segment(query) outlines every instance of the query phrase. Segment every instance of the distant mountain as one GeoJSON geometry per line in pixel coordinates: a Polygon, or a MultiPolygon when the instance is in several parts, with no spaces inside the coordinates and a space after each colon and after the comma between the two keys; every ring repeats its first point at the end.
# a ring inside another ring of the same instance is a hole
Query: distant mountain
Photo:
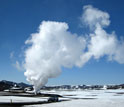
{"type": "Polygon", "coordinates": [[[17,83],[17,85],[24,88],[33,86],[22,82],[21,83],[17,83]]]}
{"type": "Polygon", "coordinates": [[[6,89],[8,89],[14,86],[15,83],[10,81],[3,80],[1,81],[0,82],[0,91],[2,91],[6,89]]]}
{"type": "Polygon", "coordinates": [[[18,83],[10,81],[9,81],[4,80],[0,81],[0,91],[7,90],[5,89],[9,89],[15,86],[18,87],[24,88],[28,87],[32,87],[32,85],[28,85],[28,84],[21,82],[22,83],[18,83]]]}

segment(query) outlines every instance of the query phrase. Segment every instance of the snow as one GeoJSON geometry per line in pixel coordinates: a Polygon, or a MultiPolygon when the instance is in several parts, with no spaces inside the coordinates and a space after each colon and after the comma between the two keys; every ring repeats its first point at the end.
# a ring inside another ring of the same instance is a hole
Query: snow
{"type": "MultiPolygon", "coordinates": [[[[73,107],[124,107],[124,90],[122,89],[118,90],[53,90],[49,91],[41,90],[42,93],[53,94],[58,94],[63,96],[63,98],[59,98],[61,101],[60,102],[49,103],[47,104],[42,104],[42,107],[66,107],[64,106],[70,107],[68,106],[73,107]],[[62,101],[62,100],[66,100],[64,101],[62,101]]],[[[47,101],[48,98],[46,97],[27,97],[11,96],[0,96],[0,102],[11,102],[12,99],[12,102],[20,102],[18,101],[22,102],[43,101],[47,101]]],[[[37,104],[39,105],[26,105],[23,107],[41,107],[41,104],[37,104]]]]}
{"type": "MultiPolygon", "coordinates": [[[[100,100],[102,99],[90,100],[83,100],[79,99],[81,100],[74,100],[62,102],[49,104],[43,104],[42,107],[124,107],[124,100],[120,99],[115,99],[117,100],[113,99],[115,100],[111,99],[104,100],[106,99],[102,100],[104,99],[100,100]]],[[[32,105],[30,106],[23,106],[26,107],[41,107],[41,105],[32,105]]]]}
{"type": "Polygon", "coordinates": [[[63,90],[65,91],[58,91],[60,90],[54,91],[56,90],[48,91],[40,91],[43,93],[57,94],[61,95],[65,97],[76,98],[92,98],[90,97],[95,98],[124,98],[124,94],[116,94],[119,93],[124,93],[124,90],[123,89],[120,89],[116,90],[76,90],[72,91],[74,90],[69,91],[65,90],[67,91],[63,90]]]}
{"type": "Polygon", "coordinates": [[[10,96],[0,96],[0,103],[3,102],[11,102],[9,103],[14,102],[31,102],[34,101],[32,102],[43,101],[47,101],[47,99],[45,98],[40,98],[28,97],[24,97],[10,96]]]}
{"type": "MultiPolygon", "coordinates": [[[[49,93],[62,95],[67,98],[69,99],[65,99],[70,101],[65,101],[49,104],[43,104],[42,107],[124,107],[124,94],[116,94],[119,93],[124,93],[124,90],[83,90],[67,91],[57,91],[53,90],[51,91],[42,91],[42,93],[49,93]],[[92,99],[87,99],[89,98],[94,98],[92,99]],[[78,99],[73,99],[76,98],[78,99]]],[[[30,106],[23,106],[26,107],[41,107],[41,105],[32,105],[30,106]]],[[[62,99],[61,97],[60,99],[62,99]]]]}

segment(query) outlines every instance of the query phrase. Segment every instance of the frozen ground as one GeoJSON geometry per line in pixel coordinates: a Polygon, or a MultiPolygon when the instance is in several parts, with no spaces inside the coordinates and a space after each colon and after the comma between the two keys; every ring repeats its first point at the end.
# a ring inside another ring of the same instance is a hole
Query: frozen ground
{"type": "MultiPolygon", "coordinates": [[[[43,104],[42,107],[124,107],[124,100],[122,99],[100,99],[88,100],[84,100],[78,99],[80,100],[74,100],[62,102],[49,104],[43,104]]],[[[23,106],[26,107],[41,107],[41,105],[33,105],[31,106],[23,106]]]]}
{"type": "MultiPolygon", "coordinates": [[[[65,101],[56,103],[48,104],[43,104],[42,107],[124,107],[124,90],[87,90],[85,91],[79,90],[75,91],[49,91],[45,92],[44,90],[44,93],[54,93],[62,95],[67,98],[69,99],[69,101],[65,101]]],[[[33,105],[31,106],[23,106],[26,107],[39,107],[42,105],[33,105]]]]}
{"type": "Polygon", "coordinates": [[[47,101],[47,98],[41,98],[37,97],[39,98],[28,97],[24,97],[10,96],[0,96],[0,103],[3,102],[30,102],[34,101],[32,102],[43,101],[47,101]]]}
{"type": "MultiPolygon", "coordinates": [[[[66,101],[62,101],[54,103],[42,104],[42,107],[124,107],[124,90],[74,90],[76,91],[69,90],[71,91],[65,90],[66,91],[60,90],[44,91],[42,90],[41,92],[43,93],[58,94],[63,96],[64,97],[59,99],[61,100],[65,100],[66,101]]],[[[22,97],[8,96],[10,97],[6,96],[0,96],[0,102],[5,102],[3,101],[10,102],[12,100],[14,102],[19,102],[17,101],[24,102],[29,101],[27,102],[36,101],[47,101],[48,98],[40,97],[34,98],[36,97],[22,97]]],[[[28,105],[22,107],[41,107],[41,104],[37,105],[28,105]]]]}

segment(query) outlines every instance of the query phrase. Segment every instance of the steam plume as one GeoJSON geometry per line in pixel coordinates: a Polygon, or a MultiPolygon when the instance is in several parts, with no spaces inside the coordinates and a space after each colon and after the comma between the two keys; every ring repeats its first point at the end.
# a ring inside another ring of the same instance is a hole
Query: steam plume
{"type": "Polygon", "coordinates": [[[46,84],[49,78],[54,78],[60,74],[61,72],[61,68],[63,67],[70,68],[74,66],[81,67],[92,58],[97,59],[98,59],[103,56],[106,55],[108,56],[108,60],[114,60],[120,63],[124,63],[124,54],[123,56],[124,50],[124,44],[123,40],[119,41],[117,38],[115,33],[108,34],[104,29],[104,27],[106,27],[110,24],[109,15],[109,14],[105,12],[91,6],[92,5],[86,5],[88,6],[84,6],[82,15],[81,20],[86,25],[90,27],[91,33],[90,32],[87,34],[89,39],[87,39],[83,36],[79,36],[78,34],[73,34],[67,30],[69,27],[67,23],[63,22],[48,21],[44,21],[40,24],[38,32],[31,35],[31,37],[25,42],[28,47],[25,51],[25,65],[24,65],[26,70],[25,75],[30,83],[34,85],[35,91],[38,91],[41,87],[42,86],[46,84]]]}
{"type": "MultiPolygon", "coordinates": [[[[124,40],[120,40],[120,41],[118,40],[116,35],[114,31],[110,34],[105,31],[104,28],[105,27],[109,26],[110,22],[109,18],[109,14],[91,6],[92,5],[87,5],[89,6],[84,6],[84,12],[82,16],[82,22],[88,25],[90,28],[92,32],[93,33],[89,33],[89,37],[90,39],[88,42],[88,46],[87,44],[88,50],[83,56],[84,58],[84,55],[87,55],[87,60],[88,58],[87,62],[91,57],[95,57],[93,58],[98,59],[103,56],[105,55],[109,56],[108,57],[109,62],[110,60],[114,60],[118,62],[119,63],[123,64],[124,62],[124,54],[123,56],[124,50],[124,40]]],[[[82,59],[83,61],[83,58],[82,59]]]]}
{"type": "Polygon", "coordinates": [[[48,80],[48,78],[53,78],[57,76],[61,73],[61,67],[65,67],[70,68],[73,66],[77,66],[77,62],[79,61],[84,49],[85,49],[85,41],[83,37],[79,37],[75,34],[72,34],[66,30],[68,30],[68,25],[65,23],[56,22],[48,21],[43,21],[40,26],[39,28],[39,32],[31,35],[33,36],[32,37],[26,41],[26,44],[31,44],[31,46],[26,50],[25,55],[25,66],[26,70],[25,75],[27,76],[27,80],[32,84],[35,86],[35,90],[37,91],[40,87],[46,84],[48,80]]]}

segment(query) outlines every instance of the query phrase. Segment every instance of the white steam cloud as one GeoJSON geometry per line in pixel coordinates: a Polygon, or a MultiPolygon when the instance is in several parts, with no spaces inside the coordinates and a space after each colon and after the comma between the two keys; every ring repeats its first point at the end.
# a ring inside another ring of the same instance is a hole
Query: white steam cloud
{"type": "Polygon", "coordinates": [[[87,44],[88,50],[83,56],[82,61],[85,57],[86,54],[87,56],[87,60],[85,61],[88,61],[91,57],[95,57],[93,58],[98,59],[103,56],[106,55],[108,56],[108,60],[114,60],[118,62],[119,63],[123,64],[124,62],[124,54],[123,56],[124,50],[124,40],[120,40],[120,41],[118,40],[116,35],[113,31],[111,34],[108,33],[103,29],[104,27],[109,25],[110,24],[109,15],[109,14],[91,6],[92,5],[87,5],[89,6],[84,6],[84,12],[82,16],[82,22],[84,22],[84,23],[89,25],[89,26],[93,32],[88,34],[90,35],[89,36],[90,40],[88,42],[88,46],[87,44]]]}
{"type": "Polygon", "coordinates": [[[84,6],[83,11],[84,9],[83,15],[82,13],[81,21],[87,25],[90,29],[92,33],[86,34],[89,35],[89,39],[87,39],[83,36],[80,36],[76,34],[73,34],[67,30],[69,28],[67,23],[51,21],[43,21],[39,27],[39,31],[36,33],[32,34],[30,39],[29,39],[25,42],[28,47],[25,51],[25,63],[24,65],[26,70],[25,75],[30,83],[34,85],[35,91],[38,91],[42,86],[46,84],[49,78],[53,78],[57,76],[61,73],[61,68],[63,67],[70,68],[74,66],[81,67],[93,57],[94,59],[98,59],[103,56],[106,55],[108,56],[108,60],[114,60],[122,64],[124,63],[124,54],[123,56],[124,50],[124,42],[123,40],[119,41],[116,36],[115,33],[109,34],[103,29],[106,25],[106,27],[110,24],[109,15],[109,14],[91,6],[92,5],[87,5],[89,6],[84,6]]]}
{"type": "Polygon", "coordinates": [[[26,43],[27,44],[31,44],[31,46],[26,50],[25,55],[25,66],[26,70],[25,75],[27,76],[27,80],[32,84],[35,86],[35,90],[37,90],[42,86],[46,84],[48,80],[48,78],[53,78],[57,76],[61,73],[61,67],[65,67],[70,68],[73,66],[77,66],[78,61],[80,60],[80,57],[83,53],[84,48],[85,50],[85,40],[83,37],[79,37],[75,34],[72,34],[66,30],[68,30],[68,25],[65,23],[56,22],[48,21],[43,21],[40,26],[39,28],[39,32],[32,35],[31,39],[27,40],[26,43]]]}

